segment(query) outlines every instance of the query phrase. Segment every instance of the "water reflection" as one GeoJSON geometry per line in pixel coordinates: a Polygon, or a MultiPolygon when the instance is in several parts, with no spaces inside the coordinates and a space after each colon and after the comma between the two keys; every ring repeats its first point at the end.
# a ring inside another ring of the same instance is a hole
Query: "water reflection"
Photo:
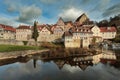
{"type": "Polygon", "coordinates": [[[117,68],[113,66],[116,64],[117,64],[118,60],[113,64],[112,65],[108,65],[110,64],[109,59],[105,61],[108,61],[108,63],[104,63],[103,65],[102,61],[97,63],[93,63],[93,59],[91,59],[84,57],[71,57],[63,59],[59,59],[49,60],[50,59],[41,60],[39,56],[32,56],[32,58],[27,57],[23,58],[21,58],[10,60],[6,60],[9,62],[4,61],[0,62],[1,67],[0,68],[0,80],[119,80],[120,78],[120,72],[119,68],[120,64],[117,68]],[[11,64],[12,62],[12,65],[8,65],[6,64],[11,64]]]}

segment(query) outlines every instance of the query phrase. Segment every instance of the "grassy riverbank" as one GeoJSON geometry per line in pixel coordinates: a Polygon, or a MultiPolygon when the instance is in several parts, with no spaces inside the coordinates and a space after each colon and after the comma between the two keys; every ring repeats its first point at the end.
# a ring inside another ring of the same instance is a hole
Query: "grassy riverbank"
{"type": "Polygon", "coordinates": [[[35,46],[24,46],[12,45],[0,45],[0,52],[4,52],[17,51],[30,50],[38,50],[43,49],[43,48],[35,46]]]}

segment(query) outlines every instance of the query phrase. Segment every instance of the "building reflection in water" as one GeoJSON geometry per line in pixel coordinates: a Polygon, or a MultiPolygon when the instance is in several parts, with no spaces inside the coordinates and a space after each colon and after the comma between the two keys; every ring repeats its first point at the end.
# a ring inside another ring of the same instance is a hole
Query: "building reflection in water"
{"type": "Polygon", "coordinates": [[[19,57],[17,58],[11,58],[3,60],[0,60],[0,66],[6,65],[18,62],[22,63],[26,63],[32,58],[26,57],[19,57]]]}
{"type": "Polygon", "coordinates": [[[48,62],[48,61],[52,61],[57,65],[60,70],[62,69],[65,64],[67,64],[71,66],[77,66],[83,70],[84,71],[88,66],[92,66],[99,63],[108,64],[112,65],[116,67],[120,67],[120,65],[117,63],[120,63],[119,59],[117,59],[116,55],[114,53],[110,53],[104,54],[105,53],[101,54],[98,54],[89,56],[79,57],[72,57],[60,59],[56,59],[48,60],[50,59],[46,60],[48,59],[43,59],[43,61],[48,62]]]}
{"type": "MultiPolygon", "coordinates": [[[[107,53],[109,54],[99,54],[87,56],[79,57],[71,57],[60,59],[42,59],[43,62],[47,62],[52,61],[57,65],[60,70],[62,69],[65,64],[67,64],[71,66],[76,66],[83,70],[83,71],[89,66],[93,66],[95,64],[101,63],[108,64],[112,65],[116,67],[120,67],[120,59],[117,58],[115,54],[107,53]]],[[[37,60],[41,60],[40,56],[38,54],[37,56],[27,57],[21,57],[14,59],[16,58],[4,60],[0,60],[0,66],[14,63],[16,62],[25,63],[32,59],[33,59],[33,67],[36,68],[36,66],[37,60]]]]}

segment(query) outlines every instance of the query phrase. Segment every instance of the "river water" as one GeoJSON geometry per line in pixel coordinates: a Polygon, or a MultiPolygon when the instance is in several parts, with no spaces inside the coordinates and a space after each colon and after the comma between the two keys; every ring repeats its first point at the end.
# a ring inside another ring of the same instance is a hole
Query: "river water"
{"type": "Polygon", "coordinates": [[[23,58],[21,59],[14,59],[0,62],[0,80],[120,80],[120,68],[112,65],[106,64],[104,64],[100,62],[96,64],[90,64],[92,63],[87,64],[87,63],[83,65],[80,64],[80,65],[74,62],[72,62],[68,60],[64,59],[65,60],[42,60],[34,58],[23,58]]]}

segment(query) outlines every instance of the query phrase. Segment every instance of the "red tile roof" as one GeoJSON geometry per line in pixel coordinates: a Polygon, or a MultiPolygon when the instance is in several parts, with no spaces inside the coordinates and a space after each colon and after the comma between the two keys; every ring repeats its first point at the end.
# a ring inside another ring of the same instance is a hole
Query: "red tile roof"
{"type": "Polygon", "coordinates": [[[31,27],[26,25],[21,25],[16,29],[31,29],[31,27]]]}
{"type": "Polygon", "coordinates": [[[115,27],[100,27],[101,32],[116,32],[117,31],[115,27]]]}
{"type": "Polygon", "coordinates": [[[1,26],[4,30],[9,31],[16,32],[16,29],[11,26],[6,25],[2,24],[0,24],[0,28],[1,26]]]}

